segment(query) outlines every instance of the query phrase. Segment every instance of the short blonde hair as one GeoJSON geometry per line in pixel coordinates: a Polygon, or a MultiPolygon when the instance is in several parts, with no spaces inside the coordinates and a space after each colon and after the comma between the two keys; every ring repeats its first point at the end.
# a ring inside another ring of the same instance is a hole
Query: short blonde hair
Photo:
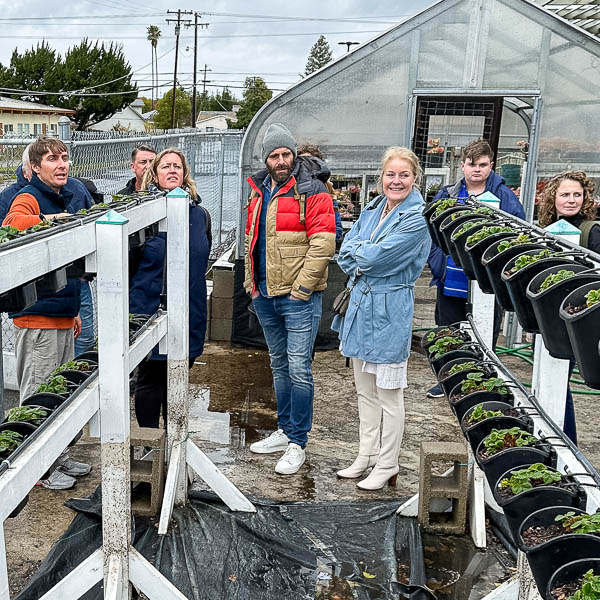
{"type": "Polygon", "coordinates": [[[192,178],[188,164],[184,154],[179,148],[171,147],[160,152],[154,159],[146,171],[143,178],[142,187],[143,190],[147,190],[149,185],[154,183],[158,188],[158,167],[163,157],[168,154],[176,154],[181,160],[183,168],[183,185],[188,188],[189,193],[193,200],[197,201],[197,190],[195,182],[192,178]]]}
{"type": "Polygon", "coordinates": [[[382,158],[378,176],[377,186],[377,190],[379,194],[383,193],[382,181],[383,173],[389,161],[395,158],[403,159],[409,163],[412,173],[415,178],[415,185],[419,187],[423,174],[417,155],[409,149],[402,147],[394,146],[386,149],[382,158]]]}

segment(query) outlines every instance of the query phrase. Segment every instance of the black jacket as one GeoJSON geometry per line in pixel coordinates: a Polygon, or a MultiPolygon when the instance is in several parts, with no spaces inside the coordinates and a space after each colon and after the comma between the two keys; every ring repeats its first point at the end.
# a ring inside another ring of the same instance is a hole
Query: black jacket
{"type": "Polygon", "coordinates": [[[127,181],[127,182],[124,188],[122,188],[118,193],[117,191],[117,195],[129,195],[133,194],[136,190],[136,177],[134,177],[127,181]]]}

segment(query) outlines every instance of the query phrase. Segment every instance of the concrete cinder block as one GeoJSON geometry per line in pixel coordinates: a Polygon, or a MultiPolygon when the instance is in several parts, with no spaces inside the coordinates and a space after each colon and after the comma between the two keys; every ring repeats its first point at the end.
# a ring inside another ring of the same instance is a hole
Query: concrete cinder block
{"type": "Polygon", "coordinates": [[[233,314],[233,298],[215,298],[211,303],[211,319],[227,319],[232,320],[233,314]]]}
{"type": "Polygon", "coordinates": [[[133,425],[131,426],[130,441],[131,481],[141,483],[149,484],[149,494],[136,494],[135,489],[132,498],[132,511],[136,514],[143,516],[155,516],[159,514],[161,508],[165,478],[165,429],[144,428],[133,425]],[[148,448],[152,449],[151,455],[140,460],[134,458],[134,451],[136,447],[148,448]]]}
{"type": "Polygon", "coordinates": [[[420,464],[419,501],[418,520],[424,530],[438,533],[453,534],[463,534],[465,530],[468,494],[468,454],[464,443],[448,442],[424,442],[421,445],[420,464]],[[439,498],[450,500],[451,506],[451,513],[434,513],[431,509],[432,501],[439,498]],[[433,475],[432,468],[435,462],[452,464],[452,471],[448,476],[433,475]]]}
{"type": "Polygon", "coordinates": [[[213,298],[233,298],[234,294],[234,273],[232,270],[224,269],[213,269],[213,290],[212,294],[213,298]]]}
{"type": "Polygon", "coordinates": [[[230,341],[232,332],[232,321],[231,317],[228,319],[211,319],[211,341],[230,341]]]}

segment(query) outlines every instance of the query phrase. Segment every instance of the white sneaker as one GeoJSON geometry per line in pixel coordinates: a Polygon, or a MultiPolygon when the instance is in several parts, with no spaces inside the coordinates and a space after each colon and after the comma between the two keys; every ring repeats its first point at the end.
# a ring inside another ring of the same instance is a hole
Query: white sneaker
{"type": "Polygon", "coordinates": [[[65,490],[73,488],[77,481],[72,477],[56,469],[45,479],[40,479],[36,485],[38,485],[53,490],[65,490]]]}
{"type": "Polygon", "coordinates": [[[289,441],[287,436],[282,429],[278,429],[267,437],[260,441],[251,444],[249,448],[251,452],[261,454],[273,453],[285,450],[288,446],[289,441]]]}
{"type": "Polygon", "coordinates": [[[304,463],[305,461],[305,450],[295,443],[289,443],[286,451],[276,464],[275,473],[287,475],[295,474],[304,463]]]}

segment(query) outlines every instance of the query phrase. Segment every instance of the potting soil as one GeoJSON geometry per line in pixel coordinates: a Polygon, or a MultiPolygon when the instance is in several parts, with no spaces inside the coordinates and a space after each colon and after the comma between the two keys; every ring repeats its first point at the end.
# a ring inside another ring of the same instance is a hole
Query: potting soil
{"type": "MultiPolygon", "coordinates": [[[[135,517],[132,523],[134,546],[188,598],[195,600],[216,600],[222,598],[245,600],[358,599],[362,600],[404,598],[406,591],[397,581],[399,564],[404,574],[408,566],[411,583],[423,584],[425,577],[420,532],[414,519],[396,517],[396,510],[403,500],[313,503],[279,503],[255,500],[256,514],[232,512],[212,494],[195,493],[186,507],[174,510],[168,535],[158,536],[156,520],[135,517]]],[[[15,600],[37,600],[101,545],[101,495],[99,489],[88,498],[68,500],[67,505],[78,513],[61,539],[54,545],[37,572],[15,600]]],[[[101,600],[103,596],[102,583],[98,584],[83,596],[83,600],[101,600]]],[[[413,590],[412,599],[426,599],[426,593],[413,590]]]]}

